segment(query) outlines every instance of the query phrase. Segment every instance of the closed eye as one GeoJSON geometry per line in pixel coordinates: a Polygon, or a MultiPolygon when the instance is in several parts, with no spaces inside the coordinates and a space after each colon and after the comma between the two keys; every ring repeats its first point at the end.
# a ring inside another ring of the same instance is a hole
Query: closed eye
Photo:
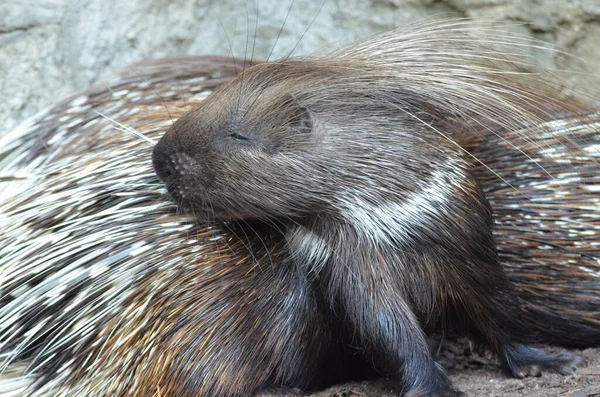
{"type": "Polygon", "coordinates": [[[237,133],[234,133],[230,134],[230,137],[238,141],[250,141],[250,138],[246,136],[237,133]]]}

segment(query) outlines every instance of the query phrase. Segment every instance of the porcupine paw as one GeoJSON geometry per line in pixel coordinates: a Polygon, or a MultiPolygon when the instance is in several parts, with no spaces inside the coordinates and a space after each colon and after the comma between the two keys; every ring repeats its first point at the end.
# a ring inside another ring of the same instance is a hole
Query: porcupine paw
{"type": "Polygon", "coordinates": [[[580,357],[568,352],[563,352],[556,354],[549,354],[539,350],[522,345],[516,345],[515,347],[505,350],[503,362],[506,371],[511,375],[517,378],[523,378],[529,376],[534,376],[539,377],[544,372],[556,373],[566,375],[574,372],[578,366],[583,362],[580,357]]]}

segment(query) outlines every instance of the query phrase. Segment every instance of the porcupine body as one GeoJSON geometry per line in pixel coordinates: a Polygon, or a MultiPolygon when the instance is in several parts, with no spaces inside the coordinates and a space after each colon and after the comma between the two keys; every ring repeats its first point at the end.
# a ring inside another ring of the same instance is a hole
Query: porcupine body
{"type": "MultiPolygon", "coordinates": [[[[568,353],[549,355],[533,347],[539,340],[514,287],[503,268],[493,233],[493,213],[481,173],[484,169],[506,184],[506,180],[477,154],[483,144],[468,147],[475,138],[506,143],[524,160],[531,160],[548,178],[541,185],[534,174],[515,173],[524,179],[509,187],[517,192],[532,189],[542,196],[549,186],[569,182],[558,180],[542,164],[545,153],[529,153],[530,148],[516,146],[513,134],[540,149],[549,150],[539,134],[553,133],[555,118],[572,116],[592,134],[598,134],[596,112],[561,100],[548,88],[548,80],[524,72],[522,62],[508,54],[506,60],[459,23],[446,25],[434,23],[424,29],[382,34],[322,57],[290,59],[251,67],[218,89],[199,106],[177,120],[156,145],[153,154],[154,167],[174,198],[200,217],[271,222],[284,232],[293,267],[307,278],[326,303],[320,308],[328,317],[340,319],[346,336],[375,371],[401,384],[407,397],[461,396],[432,355],[426,339],[427,332],[442,327],[457,328],[496,353],[506,374],[519,377],[547,372],[570,373],[580,360],[568,353]]],[[[538,209],[550,200],[566,205],[562,196],[528,198],[538,209]]],[[[576,176],[586,195],[593,196],[594,186],[576,176]]],[[[594,224],[587,221],[567,233],[584,229],[589,234],[594,224]]],[[[518,46],[517,40],[496,35],[496,40],[518,46]]],[[[539,251],[558,244],[553,240],[542,246],[537,242],[539,251]]],[[[572,151],[581,151],[571,140],[564,144],[572,151]]],[[[598,339],[598,330],[591,329],[592,338],[598,339]]],[[[557,219],[560,226],[568,217],[557,219]]]]}
{"type": "MultiPolygon", "coordinates": [[[[14,390],[34,384],[40,388],[25,395],[247,395],[264,386],[308,387],[318,385],[307,369],[319,373],[319,362],[334,338],[319,311],[298,315],[319,301],[303,277],[278,264],[285,260],[284,242],[279,234],[261,230],[264,225],[197,226],[190,216],[180,215],[162,196],[164,190],[153,175],[150,163],[151,147],[102,118],[94,109],[156,138],[171,122],[157,93],[168,103],[185,104],[191,94],[202,94],[233,73],[221,62],[196,58],[174,71],[165,63],[128,77],[110,89],[94,88],[38,116],[3,139],[0,264],[2,300],[0,334],[3,358],[9,365],[5,377],[32,364],[21,378],[14,375],[14,390]],[[277,356],[288,366],[278,368],[277,356]],[[283,321],[287,312],[296,322],[283,321]]],[[[509,164],[512,145],[490,134],[472,149],[495,173],[479,168],[478,176],[496,217],[496,237],[500,258],[531,316],[528,322],[555,344],[590,346],[598,340],[597,239],[593,233],[597,228],[597,174],[598,116],[574,117],[567,115],[540,126],[532,126],[527,135],[515,132],[511,139],[540,158],[526,159],[518,150],[509,164]],[[552,180],[541,168],[569,173],[552,180]],[[506,181],[520,190],[507,188],[506,181]]]]}

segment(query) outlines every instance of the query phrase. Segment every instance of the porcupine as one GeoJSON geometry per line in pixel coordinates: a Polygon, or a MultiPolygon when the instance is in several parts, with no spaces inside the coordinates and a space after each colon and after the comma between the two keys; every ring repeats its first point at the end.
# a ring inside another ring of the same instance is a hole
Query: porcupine
{"type": "MultiPolygon", "coordinates": [[[[294,257],[286,247],[294,247],[293,236],[280,233],[301,220],[237,221],[211,225],[195,224],[189,216],[176,214],[174,206],[160,198],[164,190],[151,172],[150,147],[124,131],[110,129],[110,123],[96,111],[118,120],[127,115],[126,123],[155,139],[180,112],[163,112],[164,105],[182,98],[193,104],[188,96],[215,87],[234,72],[216,60],[193,59],[173,71],[168,61],[138,75],[130,76],[109,89],[94,88],[38,116],[2,140],[2,218],[0,260],[2,296],[0,344],[9,373],[28,363],[24,376],[15,377],[14,389],[27,388],[30,395],[251,395],[261,388],[276,386],[313,388],[326,383],[335,336],[331,316],[321,301],[329,297],[313,287],[318,269],[311,269],[311,277],[305,278],[306,268],[280,264],[294,257]],[[150,114],[136,110],[142,104],[150,114]]],[[[497,217],[495,231],[499,255],[527,311],[524,321],[550,342],[573,346],[588,346],[598,342],[598,318],[597,247],[592,234],[596,201],[593,186],[597,181],[598,114],[561,114],[547,120],[525,107],[501,109],[522,112],[523,120],[513,116],[492,124],[503,133],[497,136],[485,123],[494,120],[477,120],[478,132],[467,139],[474,158],[483,159],[488,168],[476,163],[474,172],[497,217]],[[543,223],[556,218],[550,231],[543,223]],[[569,201],[570,188],[579,193],[569,201]],[[564,160],[573,161],[565,171],[564,160]]],[[[290,120],[295,128],[314,136],[315,128],[322,128],[319,112],[310,105],[300,106],[303,95],[285,96],[304,120],[290,120]]],[[[432,60],[439,55],[427,40],[438,30],[419,30],[420,41],[406,32],[403,37],[407,48],[422,50],[432,60]]],[[[429,110],[447,110],[430,97],[417,115],[421,121],[429,110]]],[[[252,87],[251,73],[265,69],[249,69],[240,78],[240,94],[252,87]]],[[[472,130],[457,107],[449,125],[472,130]]],[[[407,101],[419,98],[418,84],[406,87],[407,101]]],[[[491,101],[495,92],[483,83],[478,94],[491,101]]],[[[270,71],[282,72],[297,61],[288,60],[270,71]]],[[[456,60],[473,62],[468,51],[455,54],[456,60]]],[[[452,77],[458,65],[450,63],[444,78],[452,77]]],[[[514,95],[522,93],[523,87],[512,85],[514,95]]],[[[244,140],[250,138],[238,132],[232,139],[244,140]]],[[[524,98],[543,99],[529,91],[524,98]]],[[[197,120],[198,112],[181,120],[197,120]]],[[[245,105],[241,96],[235,108],[245,105]]],[[[281,192],[269,191],[269,199],[281,192]]],[[[383,103],[394,98],[382,96],[383,103]]]]}
{"type": "MultiPolygon", "coordinates": [[[[153,153],[154,167],[176,200],[199,214],[213,214],[221,219],[262,220],[284,230],[294,269],[299,269],[323,298],[322,311],[339,320],[367,361],[380,373],[401,383],[407,396],[459,396],[441,366],[433,359],[424,333],[443,324],[461,328],[497,354],[506,373],[515,376],[537,375],[541,371],[570,373],[578,360],[569,354],[548,355],[530,346],[537,341],[512,284],[501,264],[492,230],[493,214],[482,184],[480,150],[495,136],[497,141],[516,143],[507,137],[514,132],[530,141],[532,126],[545,131],[559,112],[585,121],[586,115],[579,108],[559,102],[541,87],[536,91],[518,82],[522,68],[500,60],[455,26],[403,34],[387,33],[320,58],[289,59],[250,68],[223,86],[197,108],[181,117],[156,145],[153,153]],[[471,139],[487,138],[473,145],[471,139]]],[[[552,178],[552,173],[522,148],[516,150],[552,178]]],[[[530,197],[530,202],[545,203],[549,198],[530,197]]],[[[543,189],[553,182],[547,180],[533,189],[543,189]]],[[[528,183],[540,183],[528,174],[528,183]]],[[[598,340],[598,328],[591,334],[598,340]]]]}

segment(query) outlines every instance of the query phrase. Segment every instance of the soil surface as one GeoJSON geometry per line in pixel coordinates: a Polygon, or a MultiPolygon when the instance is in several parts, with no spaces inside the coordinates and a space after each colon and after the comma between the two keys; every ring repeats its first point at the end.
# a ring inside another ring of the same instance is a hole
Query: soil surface
{"type": "MultiPolygon", "coordinates": [[[[463,391],[467,397],[593,397],[600,397],[600,348],[581,350],[572,350],[573,353],[583,358],[584,362],[574,374],[568,375],[544,374],[540,377],[531,377],[523,379],[514,379],[504,376],[497,361],[489,355],[473,352],[466,341],[461,341],[447,344],[444,349],[439,353],[438,360],[447,370],[456,387],[463,391]]],[[[401,391],[394,390],[394,386],[385,381],[347,384],[334,387],[318,393],[312,394],[311,397],[398,397],[402,395],[401,391]]],[[[552,348],[544,349],[550,352],[564,351],[564,349],[552,348]]]]}

